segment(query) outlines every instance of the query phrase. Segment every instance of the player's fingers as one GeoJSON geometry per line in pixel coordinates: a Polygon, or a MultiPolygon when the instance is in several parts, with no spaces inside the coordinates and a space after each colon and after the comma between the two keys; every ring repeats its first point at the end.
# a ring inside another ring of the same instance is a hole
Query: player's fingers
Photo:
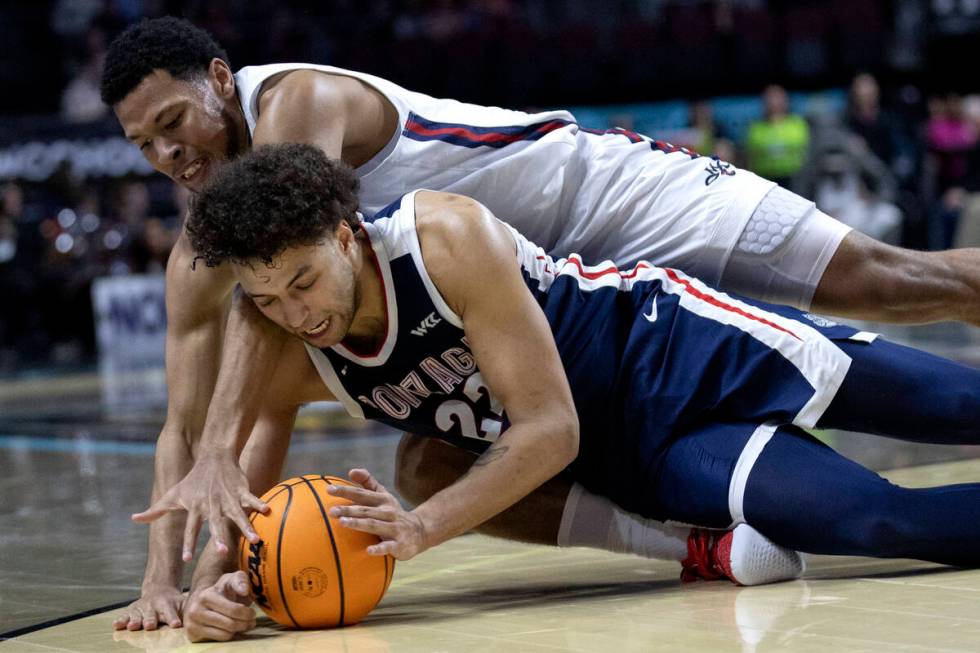
{"type": "Polygon", "coordinates": [[[336,484],[328,485],[327,490],[329,494],[350,500],[361,505],[376,506],[380,505],[388,499],[387,495],[357,487],[336,484]]]}
{"type": "Polygon", "coordinates": [[[185,527],[183,543],[182,559],[186,562],[192,561],[202,521],[201,516],[196,510],[190,510],[188,514],[185,527]]]}
{"type": "Polygon", "coordinates": [[[225,514],[223,502],[223,497],[216,497],[211,494],[208,498],[208,519],[211,538],[218,553],[224,555],[228,553],[228,541],[226,537],[225,520],[225,514]]]}
{"type": "Polygon", "coordinates": [[[192,628],[188,628],[188,638],[192,643],[203,641],[229,641],[236,633],[208,625],[201,624],[197,624],[192,628]]]}
{"type": "Polygon", "coordinates": [[[149,631],[156,630],[158,626],[158,617],[155,609],[149,608],[144,612],[142,624],[143,629],[149,631]]]}
{"type": "Polygon", "coordinates": [[[397,542],[393,540],[387,540],[378,544],[369,546],[366,550],[369,555],[373,556],[396,555],[399,547],[397,542]]]}
{"type": "MultiPolygon", "coordinates": [[[[244,497],[243,502],[238,504],[226,515],[245,537],[251,543],[257,543],[260,538],[254,530],[243,507],[251,508],[251,505],[244,503],[244,497]]],[[[234,541],[229,538],[228,542],[234,541]]],[[[248,497],[254,499],[250,494],[248,497]]]]}
{"type": "Polygon", "coordinates": [[[249,597],[249,583],[245,572],[239,570],[235,572],[223,575],[215,587],[219,593],[231,600],[236,601],[242,598],[249,597]]]}
{"type": "Polygon", "coordinates": [[[130,614],[128,610],[122,614],[114,620],[112,625],[115,630],[121,630],[126,628],[130,620],[130,614]]]}
{"type": "Polygon", "coordinates": [[[385,488],[373,477],[367,469],[361,468],[354,468],[349,471],[348,475],[351,480],[361,485],[370,491],[384,492],[385,488]]]}
{"type": "Polygon", "coordinates": [[[141,523],[148,523],[160,518],[172,511],[184,509],[175,499],[173,499],[169,492],[141,512],[132,514],[131,520],[141,523]]]}
{"type": "Polygon", "coordinates": [[[374,534],[384,539],[390,538],[392,534],[392,527],[390,523],[368,518],[341,517],[340,524],[345,527],[355,530],[374,534]]]}
{"type": "Polygon", "coordinates": [[[169,602],[165,602],[159,611],[167,625],[172,628],[180,628],[182,624],[180,617],[175,606],[169,602]]]}
{"type": "Polygon", "coordinates": [[[254,624],[255,614],[251,607],[237,602],[230,599],[218,592],[210,592],[202,596],[202,603],[204,607],[214,612],[219,614],[229,620],[239,624],[254,624]]]}
{"type": "Polygon", "coordinates": [[[231,543],[235,541],[232,522],[226,518],[221,518],[216,522],[209,518],[209,525],[211,537],[211,544],[220,555],[227,555],[229,551],[229,547],[227,543],[231,543]]]}
{"type": "Polygon", "coordinates": [[[396,514],[392,510],[386,507],[371,507],[358,505],[335,506],[330,508],[329,514],[334,517],[347,517],[370,518],[382,521],[390,522],[394,520],[396,514]]]}
{"type": "Polygon", "coordinates": [[[199,616],[200,623],[213,627],[219,628],[233,633],[247,630],[255,626],[255,613],[249,608],[232,603],[236,607],[243,610],[246,610],[248,614],[233,614],[221,609],[206,608],[199,616]]]}
{"type": "Polygon", "coordinates": [[[127,626],[127,630],[134,631],[142,629],[143,617],[142,612],[138,606],[132,606],[130,609],[130,616],[127,626]]]}
{"type": "Polygon", "coordinates": [[[268,514],[270,507],[263,501],[250,493],[248,493],[242,496],[241,505],[244,507],[253,510],[262,514],[268,514]]]}

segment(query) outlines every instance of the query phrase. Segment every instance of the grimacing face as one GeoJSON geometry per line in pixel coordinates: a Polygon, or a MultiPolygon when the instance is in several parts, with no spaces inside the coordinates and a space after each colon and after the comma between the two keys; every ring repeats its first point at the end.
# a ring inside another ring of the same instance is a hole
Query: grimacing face
{"type": "Polygon", "coordinates": [[[242,127],[234,118],[239,109],[231,71],[221,62],[221,66],[213,63],[208,74],[196,79],[186,80],[175,79],[168,72],[158,69],[149,75],[128,95],[113,107],[128,139],[140,148],[142,154],[155,169],[191,191],[199,192],[216,166],[240,153],[243,143],[239,134],[242,127]]]}
{"type": "Polygon", "coordinates": [[[329,347],[338,344],[349,332],[360,302],[351,248],[354,236],[347,228],[351,243],[335,237],[326,237],[324,241],[313,245],[293,247],[285,250],[269,266],[257,260],[248,265],[233,263],[232,267],[236,278],[244,291],[266,317],[290,333],[319,348],[329,347]]]}

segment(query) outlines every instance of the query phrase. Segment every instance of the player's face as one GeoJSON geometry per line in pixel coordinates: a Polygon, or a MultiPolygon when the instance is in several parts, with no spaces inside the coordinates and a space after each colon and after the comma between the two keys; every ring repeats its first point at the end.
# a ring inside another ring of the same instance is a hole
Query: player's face
{"type": "Polygon", "coordinates": [[[269,266],[257,260],[251,265],[233,265],[236,277],[245,293],[250,296],[263,314],[288,332],[319,348],[336,345],[348,334],[360,301],[351,245],[337,238],[329,238],[321,243],[287,249],[269,266]]]}
{"type": "Polygon", "coordinates": [[[193,80],[180,80],[161,70],[155,70],[121,101],[113,107],[128,139],[139,147],[142,154],[156,170],[195,192],[201,189],[216,166],[239,153],[242,148],[241,127],[236,121],[232,109],[238,110],[233,83],[216,79],[212,74],[193,80]]]}

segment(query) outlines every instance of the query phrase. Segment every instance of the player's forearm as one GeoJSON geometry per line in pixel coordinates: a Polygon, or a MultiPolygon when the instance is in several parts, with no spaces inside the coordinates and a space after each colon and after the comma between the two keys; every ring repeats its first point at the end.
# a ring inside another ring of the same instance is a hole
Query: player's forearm
{"type": "Polygon", "coordinates": [[[264,318],[247,298],[239,297],[235,301],[227,324],[219,375],[209,407],[200,446],[199,456],[233,456],[236,461],[255,424],[267,390],[265,379],[270,378],[274,372],[288,334],[264,318]]]}
{"type": "MultiPolygon", "coordinates": [[[[143,583],[143,589],[156,585],[179,587],[184,569],[179,553],[185,523],[186,513],[179,511],[169,514],[150,524],[149,541],[147,561],[143,583]]],[[[155,473],[152,497],[154,502],[181,479],[191,468],[193,461],[187,442],[179,431],[165,426],[158,440],[155,455],[155,473]]]]}
{"type": "Polygon", "coordinates": [[[514,425],[509,429],[477,459],[467,473],[454,484],[439,492],[412,511],[419,519],[422,538],[427,549],[468,531],[511,506],[557,474],[575,459],[578,446],[578,426],[575,420],[558,420],[549,428],[542,424],[514,425]]]}

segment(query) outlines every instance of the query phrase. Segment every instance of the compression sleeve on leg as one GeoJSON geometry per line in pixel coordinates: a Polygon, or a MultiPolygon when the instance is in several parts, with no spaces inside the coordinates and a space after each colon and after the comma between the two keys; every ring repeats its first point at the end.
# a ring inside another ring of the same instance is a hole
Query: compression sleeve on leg
{"type": "Polygon", "coordinates": [[[656,520],[646,519],[623,510],[606,498],[591,493],[576,482],[572,487],[565,505],[559,529],[557,542],[560,547],[582,546],[620,553],[629,553],[649,558],[680,561],[687,557],[687,540],[691,528],[670,526],[656,520]]]}
{"type": "Polygon", "coordinates": [[[730,256],[721,278],[721,289],[754,297],[770,303],[788,304],[808,311],[817,286],[840,243],[851,228],[817,209],[813,203],[780,187],[774,187],[755,209],[730,256]]]}

